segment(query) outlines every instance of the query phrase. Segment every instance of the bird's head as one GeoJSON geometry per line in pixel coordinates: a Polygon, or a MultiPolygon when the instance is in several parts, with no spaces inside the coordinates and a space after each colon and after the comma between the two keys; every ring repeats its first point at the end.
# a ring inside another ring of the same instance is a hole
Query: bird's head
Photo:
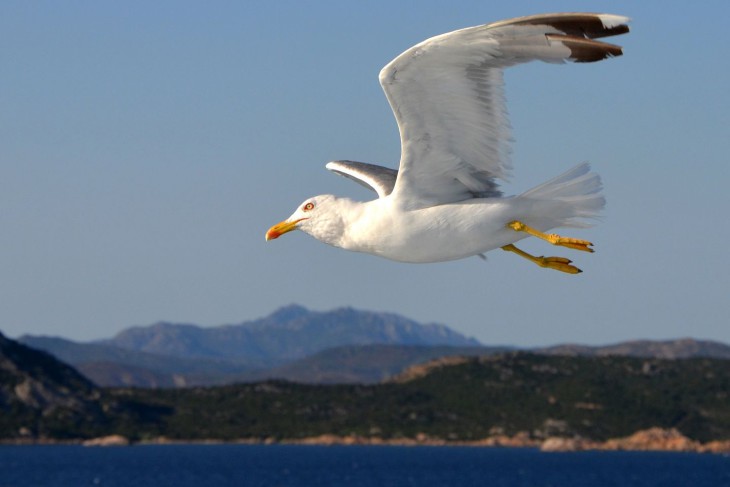
{"type": "Polygon", "coordinates": [[[336,209],[342,200],[330,195],[323,195],[310,198],[301,203],[295,212],[287,219],[271,227],[266,233],[266,240],[273,240],[288,232],[299,229],[324,242],[333,244],[341,235],[343,226],[340,214],[336,209]]]}

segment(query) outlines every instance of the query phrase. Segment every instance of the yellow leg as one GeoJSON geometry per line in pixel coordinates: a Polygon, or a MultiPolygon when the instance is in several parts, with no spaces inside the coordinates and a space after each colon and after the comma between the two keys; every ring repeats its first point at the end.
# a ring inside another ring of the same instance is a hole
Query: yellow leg
{"type": "Polygon", "coordinates": [[[544,240],[552,244],[566,247],[588,252],[595,252],[591,247],[593,244],[589,241],[565,237],[555,234],[546,234],[526,225],[519,221],[513,221],[506,226],[516,231],[528,233],[528,234],[544,240]]]}
{"type": "Polygon", "coordinates": [[[534,256],[517,248],[512,243],[502,247],[503,250],[512,252],[542,267],[553,269],[563,272],[574,274],[582,272],[581,270],[571,264],[570,259],[559,257],[554,257],[534,256]]]}

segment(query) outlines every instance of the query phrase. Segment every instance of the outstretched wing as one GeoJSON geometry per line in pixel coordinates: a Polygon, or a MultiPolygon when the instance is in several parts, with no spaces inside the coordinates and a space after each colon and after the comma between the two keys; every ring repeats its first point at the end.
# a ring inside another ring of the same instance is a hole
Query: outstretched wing
{"type": "Polygon", "coordinates": [[[503,69],[516,64],[537,60],[559,63],[565,61],[592,62],[623,54],[620,47],[592,39],[628,32],[627,17],[603,14],[568,13],[530,16],[459,30],[431,38],[412,47],[385,66],[380,73],[380,81],[398,123],[402,148],[400,166],[392,197],[398,198],[408,207],[421,207],[464,200],[469,198],[499,195],[497,179],[505,179],[510,173],[509,151],[510,133],[503,92],[503,69]]]}
{"type": "Polygon", "coordinates": [[[326,166],[328,170],[352,180],[376,192],[380,198],[387,196],[392,192],[398,174],[397,170],[392,169],[372,164],[345,160],[329,162],[326,166]]]}

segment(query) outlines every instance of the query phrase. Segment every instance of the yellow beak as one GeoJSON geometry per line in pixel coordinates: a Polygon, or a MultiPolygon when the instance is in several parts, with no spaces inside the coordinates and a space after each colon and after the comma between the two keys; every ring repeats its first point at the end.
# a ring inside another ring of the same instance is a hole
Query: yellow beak
{"type": "Polygon", "coordinates": [[[267,232],[265,237],[267,241],[275,239],[279,237],[284,234],[294,230],[297,228],[297,224],[304,219],[299,219],[292,221],[283,221],[271,227],[267,232]]]}

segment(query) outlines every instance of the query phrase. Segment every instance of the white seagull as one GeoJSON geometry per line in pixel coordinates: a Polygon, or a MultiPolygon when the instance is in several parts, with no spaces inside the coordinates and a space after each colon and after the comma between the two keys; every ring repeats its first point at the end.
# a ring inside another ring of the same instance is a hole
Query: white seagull
{"type": "Polygon", "coordinates": [[[510,173],[509,150],[510,137],[503,92],[503,68],[535,60],[556,63],[568,61],[593,62],[622,54],[621,47],[593,39],[628,33],[628,17],[589,13],[560,13],[530,16],[462,29],[428,39],[403,52],[380,71],[379,80],[397,120],[401,141],[401,156],[399,170],[347,160],[329,162],[326,167],[375,191],[379,198],[363,203],[326,194],[309,198],[286,220],[268,229],[267,241],[297,228],[325,243],[348,250],[367,253],[400,262],[429,263],[478,256],[498,248],[515,253],[543,267],[574,274],[581,271],[566,258],[533,256],[515,247],[513,243],[532,235],[554,244],[592,253],[591,242],[544,233],[556,227],[587,227],[586,219],[595,218],[605,204],[599,176],[591,172],[588,164],[582,164],[557,177],[519,195],[503,197],[496,180],[504,180],[510,173]]]}

